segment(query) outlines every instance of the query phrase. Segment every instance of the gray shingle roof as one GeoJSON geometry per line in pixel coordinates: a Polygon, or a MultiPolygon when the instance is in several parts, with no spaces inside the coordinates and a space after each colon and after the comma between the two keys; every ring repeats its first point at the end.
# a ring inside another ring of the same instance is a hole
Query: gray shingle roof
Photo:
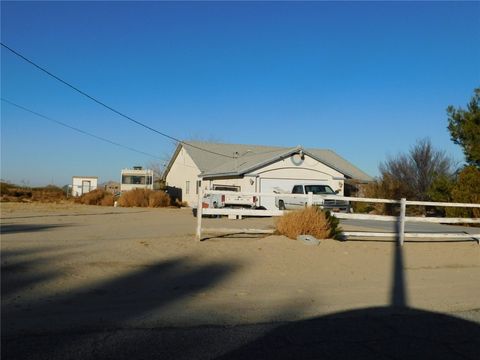
{"type": "Polygon", "coordinates": [[[305,149],[301,147],[282,147],[236,144],[229,144],[189,141],[194,147],[184,144],[185,148],[196,164],[199,168],[203,176],[210,177],[241,175],[259,168],[298,151],[302,149],[304,153],[329,166],[345,175],[346,177],[362,181],[371,181],[372,177],[367,174],[331,150],[325,149],[305,149]],[[209,150],[210,152],[206,152],[197,148],[209,150]],[[225,155],[225,156],[218,155],[211,153],[212,152],[225,155]]]}
{"type": "Polygon", "coordinates": [[[328,149],[306,149],[306,152],[311,154],[315,158],[321,162],[337,170],[342,173],[348,177],[356,180],[369,182],[370,181],[374,181],[372,177],[342,157],[333,151],[328,149]]]}

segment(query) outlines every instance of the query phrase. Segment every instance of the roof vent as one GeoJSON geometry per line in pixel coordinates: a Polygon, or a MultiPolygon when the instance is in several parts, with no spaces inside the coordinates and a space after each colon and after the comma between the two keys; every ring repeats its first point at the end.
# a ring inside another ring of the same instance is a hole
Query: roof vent
{"type": "Polygon", "coordinates": [[[136,170],[142,170],[142,166],[134,166],[133,169],[136,170]]]}

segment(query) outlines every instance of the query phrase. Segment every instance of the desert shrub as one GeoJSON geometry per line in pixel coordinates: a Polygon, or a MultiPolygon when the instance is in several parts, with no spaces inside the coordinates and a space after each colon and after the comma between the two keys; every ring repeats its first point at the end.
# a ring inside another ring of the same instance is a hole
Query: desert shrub
{"type": "Polygon", "coordinates": [[[118,201],[118,205],[125,207],[165,207],[170,206],[170,197],[165,192],[161,191],[155,191],[147,189],[136,189],[122,193],[118,201]]]}
{"type": "Polygon", "coordinates": [[[32,188],[28,187],[24,187],[12,184],[1,182],[1,201],[23,202],[27,201],[28,202],[32,201],[49,203],[62,201],[66,199],[66,195],[64,191],[60,188],[54,185],[50,185],[43,187],[38,187],[32,188]]]}
{"type": "Polygon", "coordinates": [[[31,188],[31,197],[32,201],[45,202],[57,202],[66,199],[66,195],[62,189],[54,185],[49,185],[45,187],[31,188]]]}
{"type": "Polygon", "coordinates": [[[168,194],[162,191],[153,191],[149,193],[148,197],[149,203],[149,207],[166,207],[170,206],[170,198],[168,194]]]}
{"type": "Polygon", "coordinates": [[[112,194],[101,189],[98,189],[91,191],[82,195],[74,200],[77,203],[88,205],[113,206],[114,199],[112,194]]]}
{"type": "MultiPolygon", "coordinates": [[[[396,199],[400,199],[404,191],[402,184],[390,175],[384,174],[382,178],[376,179],[372,182],[364,186],[363,191],[364,197],[371,198],[396,199]]],[[[392,204],[376,203],[354,202],[352,204],[354,212],[359,213],[385,214],[390,215],[398,215],[399,211],[399,206],[392,204]]]]}
{"type": "Polygon", "coordinates": [[[148,205],[148,199],[146,195],[146,191],[143,189],[136,189],[124,192],[123,192],[118,201],[118,205],[122,206],[123,207],[147,207],[148,205]]]}
{"type": "Polygon", "coordinates": [[[367,214],[372,213],[376,213],[376,207],[372,204],[367,203],[363,202],[351,202],[351,206],[353,209],[354,213],[367,214]]]}
{"type": "Polygon", "coordinates": [[[292,239],[296,239],[298,235],[311,235],[319,239],[333,238],[337,238],[341,230],[338,226],[338,219],[326,212],[316,207],[309,207],[304,209],[287,213],[278,219],[276,223],[276,232],[281,235],[284,235],[292,239]]]}
{"type": "Polygon", "coordinates": [[[3,182],[0,182],[0,195],[9,195],[11,189],[12,191],[16,186],[12,184],[5,182],[1,181],[3,182]]]}
{"type": "Polygon", "coordinates": [[[107,192],[103,198],[101,200],[99,205],[104,206],[113,206],[115,200],[113,194],[107,192]]]}
{"type": "Polygon", "coordinates": [[[32,201],[32,197],[33,193],[31,189],[27,188],[23,188],[12,186],[8,186],[10,187],[4,187],[2,190],[1,197],[1,201],[4,202],[21,202],[28,201],[28,202],[32,201]]]}
{"type": "MultiPolygon", "coordinates": [[[[380,213],[383,209],[379,209],[378,205],[359,201],[355,202],[351,202],[351,205],[355,213],[365,214],[374,213],[380,213]]],[[[357,195],[360,197],[374,198],[379,196],[379,192],[377,189],[379,185],[379,180],[374,180],[376,181],[366,184],[362,184],[362,193],[357,195]]]]}

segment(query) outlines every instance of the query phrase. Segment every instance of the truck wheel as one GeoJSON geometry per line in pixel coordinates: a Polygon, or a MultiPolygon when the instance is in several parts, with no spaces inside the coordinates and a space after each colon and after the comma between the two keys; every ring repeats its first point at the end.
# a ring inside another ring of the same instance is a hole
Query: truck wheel
{"type": "Polygon", "coordinates": [[[283,199],[282,201],[281,199],[279,202],[279,210],[286,210],[284,203],[283,199]]]}

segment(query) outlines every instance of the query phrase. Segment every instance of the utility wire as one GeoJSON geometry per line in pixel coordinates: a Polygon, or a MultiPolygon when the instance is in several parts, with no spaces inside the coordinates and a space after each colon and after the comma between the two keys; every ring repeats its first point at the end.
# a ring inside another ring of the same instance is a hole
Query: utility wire
{"type": "Polygon", "coordinates": [[[42,118],[50,121],[62,126],[73,130],[83,134],[94,138],[114,145],[120,147],[145,155],[158,159],[163,159],[152,154],[121,144],[99,136],[90,133],[62,122],[51,118],[34,111],[5,99],[2,96],[1,100],[11,105],[42,118]]]}
{"type": "Polygon", "coordinates": [[[141,122],[136,120],[129,116],[124,114],[99,100],[74,86],[66,81],[57,76],[44,68],[35,63],[18,52],[8,46],[2,42],[0,42],[1,46],[2,46],[14,54],[33,66],[67,86],[84,96],[122,117],[134,123],[169,139],[184,145],[188,145],[199,150],[203,151],[217,155],[229,158],[233,158],[234,157],[225,154],[219,153],[206,149],[196,146],[176,138],[153,128],[141,122]]]}

